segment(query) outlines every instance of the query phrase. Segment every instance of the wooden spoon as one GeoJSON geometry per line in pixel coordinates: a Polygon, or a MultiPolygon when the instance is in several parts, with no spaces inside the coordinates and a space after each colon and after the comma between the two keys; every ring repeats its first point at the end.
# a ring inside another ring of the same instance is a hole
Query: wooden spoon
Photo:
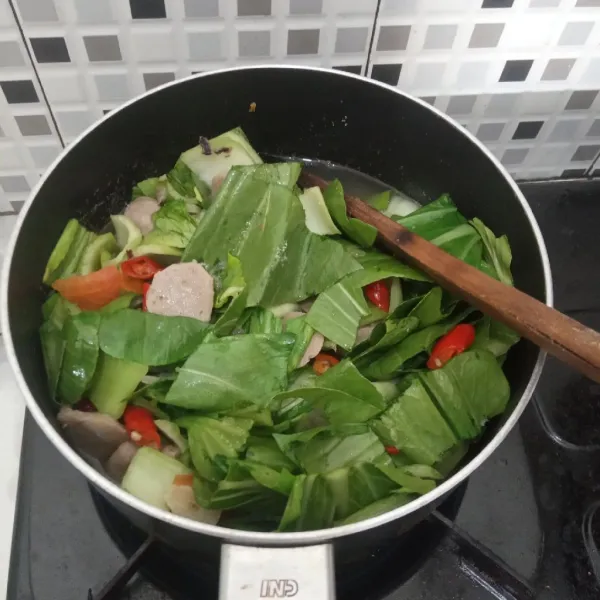
{"type": "MultiPolygon", "coordinates": [[[[429,275],[433,281],[495,319],[505,324],[549,353],[600,384],[600,334],[526,294],[489,276],[447,253],[371,207],[360,199],[345,195],[348,214],[373,226],[379,231],[379,238],[393,254],[429,275]]],[[[303,172],[301,180],[309,186],[318,186],[323,190],[329,183],[314,175],[303,172]]]]}

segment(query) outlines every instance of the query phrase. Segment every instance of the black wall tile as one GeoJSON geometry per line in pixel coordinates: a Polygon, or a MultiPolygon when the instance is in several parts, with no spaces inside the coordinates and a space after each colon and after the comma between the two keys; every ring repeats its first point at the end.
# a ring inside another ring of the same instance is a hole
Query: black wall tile
{"type": "MultiPolygon", "coordinates": [[[[130,2],[131,13],[133,19],[149,19],[166,18],[165,0],[129,0],[130,2]]],[[[198,2],[202,2],[204,0],[197,0],[198,2]]],[[[105,0],[96,0],[99,1],[107,1],[105,0]]]]}
{"type": "Polygon", "coordinates": [[[51,63],[70,62],[70,56],[66,44],[65,39],[61,37],[45,37],[43,38],[30,38],[30,40],[35,57],[38,63],[51,63]]]}
{"type": "Polygon", "coordinates": [[[395,86],[398,84],[399,77],[401,72],[402,66],[401,64],[387,64],[383,65],[374,65],[371,74],[371,78],[395,86]]]}
{"type": "Polygon", "coordinates": [[[508,60],[506,63],[499,79],[500,82],[514,82],[525,81],[533,64],[533,60],[508,60]]]}
{"type": "Polygon", "coordinates": [[[519,123],[511,139],[532,139],[536,138],[540,131],[544,123],[543,121],[525,121],[519,123]]]}
{"type": "Polygon", "coordinates": [[[38,102],[39,100],[37,93],[31,80],[20,80],[16,81],[4,81],[0,82],[0,86],[9,104],[28,103],[38,102]]]}

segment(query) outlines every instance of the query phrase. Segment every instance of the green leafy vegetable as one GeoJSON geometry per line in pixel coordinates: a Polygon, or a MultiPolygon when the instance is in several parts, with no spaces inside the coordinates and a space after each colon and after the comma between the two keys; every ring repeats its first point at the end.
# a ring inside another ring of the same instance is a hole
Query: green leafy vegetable
{"type": "Polygon", "coordinates": [[[329,369],[321,376],[314,380],[314,387],[305,387],[283,392],[274,397],[273,402],[275,407],[284,400],[290,398],[302,398],[308,401],[312,407],[322,409],[331,424],[356,423],[364,422],[381,412],[385,407],[385,402],[375,386],[367,379],[361,375],[350,360],[346,360],[329,369]]]}
{"type": "Polygon", "coordinates": [[[330,215],[321,191],[319,187],[306,188],[299,198],[305,212],[305,222],[307,229],[313,233],[321,235],[336,235],[341,233],[334,223],[330,215]]]}
{"type": "Polygon", "coordinates": [[[408,360],[431,348],[437,339],[444,335],[465,318],[473,309],[467,309],[455,317],[449,318],[419,330],[409,335],[397,345],[389,349],[381,356],[362,368],[362,372],[366,377],[376,379],[389,379],[394,377],[408,360]]]}
{"type": "Polygon", "coordinates": [[[61,329],[55,325],[52,321],[45,321],[40,328],[40,338],[43,358],[50,392],[52,397],[55,397],[59,380],[65,349],[66,343],[63,337],[61,329]]]}
{"type": "Polygon", "coordinates": [[[214,334],[219,337],[230,335],[234,330],[243,316],[246,305],[247,297],[247,291],[245,287],[242,292],[230,302],[225,311],[220,315],[215,324],[213,330],[214,334]]]}
{"type": "Polygon", "coordinates": [[[239,296],[239,295],[245,287],[245,282],[242,271],[242,266],[238,258],[228,253],[227,258],[227,263],[226,274],[221,285],[221,290],[216,297],[214,304],[215,308],[221,308],[230,300],[232,300],[239,296]]]}
{"type": "Polygon", "coordinates": [[[193,465],[201,477],[210,481],[219,481],[224,477],[227,467],[225,463],[216,461],[219,457],[228,458],[237,458],[248,438],[248,432],[252,422],[246,423],[228,417],[217,419],[198,416],[188,431],[188,441],[193,465]]]}
{"type": "Polygon", "coordinates": [[[503,324],[494,320],[485,315],[476,325],[476,334],[475,341],[471,349],[476,350],[486,350],[490,352],[498,358],[504,356],[512,346],[518,342],[520,338],[518,334],[503,324]]]}
{"type": "Polygon", "coordinates": [[[154,223],[155,231],[164,235],[168,236],[168,245],[178,248],[186,248],[198,225],[196,221],[188,212],[185,202],[180,200],[168,200],[151,216],[154,223]]]}
{"type": "Polygon", "coordinates": [[[286,332],[295,335],[295,342],[289,358],[289,372],[297,368],[307,349],[311,341],[315,331],[307,321],[307,316],[299,316],[288,321],[286,325],[286,332]]]}
{"type": "Polygon", "coordinates": [[[492,231],[478,218],[474,218],[470,223],[479,234],[483,243],[483,259],[490,265],[491,273],[498,280],[508,285],[513,285],[513,281],[510,269],[512,258],[512,254],[507,236],[496,237],[492,231]]]}
{"type": "Polygon", "coordinates": [[[438,410],[421,382],[416,378],[407,390],[377,419],[372,424],[373,430],[382,440],[385,445],[394,446],[416,463],[428,465],[434,465],[445,452],[456,444],[458,440],[438,410]]]}
{"type": "Polygon", "coordinates": [[[79,400],[90,384],[96,369],[99,354],[98,339],[98,329],[101,318],[97,312],[83,312],[69,318],[66,322],[63,331],[64,338],[66,343],[58,387],[58,397],[62,403],[73,404],[79,400]]]}
{"type": "Polygon", "coordinates": [[[248,141],[241,128],[235,128],[184,152],[178,160],[188,167],[198,180],[203,182],[209,190],[216,178],[226,176],[231,167],[237,165],[249,165],[263,163],[248,141]],[[206,153],[206,145],[212,152],[206,153]]]}
{"type": "Polygon", "coordinates": [[[162,315],[130,309],[123,309],[103,317],[99,332],[100,346],[105,353],[116,358],[153,366],[171,364],[187,358],[200,344],[209,330],[208,324],[193,318],[162,315]]]}
{"type": "Polygon", "coordinates": [[[376,194],[366,199],[366,202],[375,209],[384,212],[388,207],[390,202],[391,194],[391,190],[387,190],[376,194]]]}
{"type": "Polygon", "coordinates": [[[395,491],[387,497],[377,500],[352,514],[337,523],[339,525],[345,525],[354,523],[374,517],[391,511],[410,502],[413,497],[409,494],[399,491],[395,491]]]}
{"type": "Polygon", "coordinates": [[[297,445],[294,452],[297,461],[306,473],[325,473],[363,462],[372,462],[385,454],[384,447],[376,435],[369,431],[346,436],[336,435],[326,431],[320,433],[304,444],[297,445]]]}
{"type": "Polygon", "coordinates": [[[462,440],[472,439],[478,435],[487,420],[503,412],[509,399],[510,393],[508,382],[494,355],[488,352],[471,350],[463,353],[451,360],[442,368],[420,373],[421,379],[431,394],[440,410],[452,427],[458,438],[462,440]]]}
{"type": "Polygon", "coordinates": [[[294,341],[293,336],[282,334],[262,335],[258,333],[238,336],[226,337],[203,343],[188,359],[179,372],[178,376],[165,399],[166,403],[186,408],[208,411],[219,411],[252,404],[262,407],[268,406],[272,396],[287,386],[287,369],[289,357],[294,341]]]}
{"type": "Polygon", "coordinates": [[[337,283],[318,296],[308,312],[306,322],[314,329],[336,344],[347,350],[353,347],[361,318],[367,315],[369,311],[367,304],[361,289],[347,280],[337,283]]]}
{"type": "Polygon", "coordinates": [[[325,475],[335,506],[335,519],[343,519],[357,511],[387,496],[399,486],[374,465],[364,461],[349,468],[339,469],[325,475]]]}
{"type": "Polygon", "coordinates": [[[279,525],[279,531],[301,531],[326,528],[332,526],[335,508],[332,495],[325,479],[320,475],[298,475],[295,479],[293,487],[279,525]]]}
{"type": "Polygon", "coordinates": [[[344,193],[341,183],[335,179],[324,191],[323,196],[326,205],[329,212],[337,224],[348,237],[363,247],[369,247],[373,245],[377,236],[377,229],[374,227],[358,219],[348,217],[344,193]]]}
{"type": "Polygon", "coordinates": [[[297,466],[281,451],[276,441],[272,438],[258,437],[251,437],[248,442],[248,447],[246,453],[246,458],[256,463],[262,464],[277,470],[286,469],[293,472],[297,466]]]}
{"type": "MultiPolygon", "coordinates": [[[[183,256],[183,260],[202,260],[210,265],[225,260],[229,252],[241,261],[244,279],[247,285],[249,306],[260,305],[266,307],[305,299],[322,291],[350,272],[357,269],[358,265],[336,241],[310,233],[305,226],[302,205],[292,190],[281,185],[266,182],[264,178],[255,175],[259,167],[234,167],[225,181],[215,201],[203,217],[183,256]]],[[[268,167],[276,169],[278,165],[263,165],[262,172],[268,167]]]]}
{"type": "Polygon", "coordinates": [[[478,233],[469,225],[467,221],[459,212],[449,195],[445,194],[439,198],[404,217],[393,217],[397,222],[431,242],[447,252],[469,264],[476,267],[480,266],[482,255],[482,241],[478,233]]]}
{"type": "Polygon", "coordinates": [[[53,250],[46,265],[42,281],[46,284],[51,285],[55,279],[58,279],[60,274],[59,267],[64,260],[79,234],[85,230],[78,222],[75,218],[68,221],[68,222],[53,250]]]}

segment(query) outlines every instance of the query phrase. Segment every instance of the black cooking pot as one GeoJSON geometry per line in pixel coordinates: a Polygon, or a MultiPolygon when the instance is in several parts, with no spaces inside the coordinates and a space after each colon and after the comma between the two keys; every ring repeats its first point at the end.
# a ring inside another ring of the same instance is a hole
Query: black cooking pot
{"type": "Polygon", "coordinates": [[[68,219],[75,217],[98,229],[130,199],[132,186],[139,180],[168,171],[183,150],[196,145],[199,134],[209,137],[241,125],[258,153],[329,160],[367,173],[424,202],[448,191],[466,217],[479,217],[498,234],[507,234],[513,250],[515,286],[549,305],[553,299],[548,258],[540,232],[524,197],[497,160],[474,137],[436,109],[389,86],[347,74],[321,69],[277,66],[240,68],[203,74],[163,86],[115,110],[75,140],[44,175],[24,208],[9,248],[3,276],[2,325],[10,361],[33,416],[58,450],[131,520],[175,546],[217,559],[223,542],[227,542],[222,554],[222,594],[241,599],[280,594],[314,600],[323,589],[329,589],[326,569],[333,543],[340,561],[414,525],[485,460],[511,430],[529,400],[540,374],[544,357],[538,348],[524,341],[511,350],[504,367],[513,393],[506,414],[490,423],[483,438],[474,445],[455,474],[430,493],[387,514],[340,528],[296,533],[258,533],[230,530],[185,519],[152,507],[127,494],[81,458],[65,440],[56,420],[56,406],[48,394],[38,335],[45,292],[40,285],[45,263],[68,219]],[[260,546],[264,549],[249,551],[229,544],[260,546]]]}

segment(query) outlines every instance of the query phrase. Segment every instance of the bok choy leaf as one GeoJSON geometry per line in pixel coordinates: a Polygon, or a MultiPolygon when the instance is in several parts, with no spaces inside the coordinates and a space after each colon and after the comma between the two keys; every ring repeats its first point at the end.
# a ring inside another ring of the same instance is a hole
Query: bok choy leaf
{"type": "Polygon", "coordinates": [[[248,290],[248,305],[269,307],[301,300],[319,293],[332,285],[345,275],[360,267],[338,242],[310,233],[304,224],[304,212],[297,196],[289,188],[265,181],[265,177],[256,175],[259,168],[262,174],[268,166],[273,172],[278,165],[264,165],[261,167],[235,167],[228,176],[212,206],[207,210],[183,256],[183,260],[202,260],[210,265],[225,260],[229,252],[241,261],[243,274],[248,290]]]}
{"type": "Polygon", "coordinates": [[[164,400],[165,403],[194,410],[211,411],[222,411],[251,404],[263,408],[268,406],[272,397],[287,387],[287,369],[289,356],[294,343],[294,337],[286,334],[249,334],[215,339],[202,343],[180,369],[177,377],[164,400]]]}
{"type": "Polygon", "coordinates": [[[209,330],[208,324],[193,318],[174,316],[167,316],[130,309],[123,309],[104,316],[100,325],[99,337],[101,350],[113,357],[151,366],[168,365],[185,359],[199,346],[209,330]]]}

